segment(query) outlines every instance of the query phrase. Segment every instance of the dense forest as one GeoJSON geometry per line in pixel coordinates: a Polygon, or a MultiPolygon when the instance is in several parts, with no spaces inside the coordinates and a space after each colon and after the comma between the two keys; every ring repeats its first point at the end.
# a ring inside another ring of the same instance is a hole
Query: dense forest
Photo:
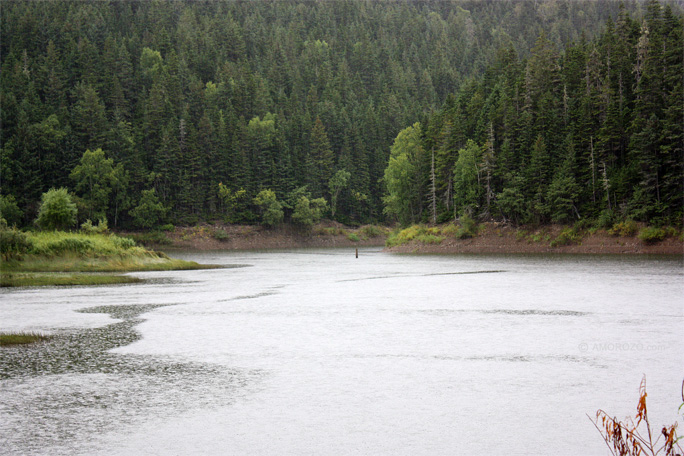
{"type": "Polygon", "coordinates": [[[11,223],[28,226],[36,218],[43,193],[52,188],[67,188],[77,205],[80,221],[108,218],[111,227],[147,227],[166,222],[185,224],[214,218],[237,223],[262,221],[275,201],[289,218],[303,200],[343,223],[437,221],[468,214],[523,223],[618,217],[681,224],[683,183],[682,19],[680,10],[666,3],[571,1],[289,1],[94,1],[3,1],[0,27],[1,185],[3,216],[11,223]]]}
{"type": "Polygon", "coordinates": [[[385,178],[387,186],[386,211],[405,223],[422,220],[436,222],[463,215],[530,224],[590,220],[604,226],[626,219],[662,224],[682,225],[684,202],[684,44],[682,16],[670,7],[651,0],[644,4],[643,18],[634,19],[624,8],[594,40],[583,38],[560,51],[543,32],[526,59],[520,59],[514,48],[500,48],[495,62],[480,76],[462,84],[456,94],[447,98],[444,107],[424,123],[405,128],[395,140],[385,178]]]}

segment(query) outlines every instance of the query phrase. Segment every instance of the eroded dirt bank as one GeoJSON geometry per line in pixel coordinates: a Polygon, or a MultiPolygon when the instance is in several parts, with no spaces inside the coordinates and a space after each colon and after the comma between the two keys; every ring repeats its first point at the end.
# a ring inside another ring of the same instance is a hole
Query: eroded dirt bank
{"type": "Polygon", "coordinates": [[[390,252],[401,253],[441,253],[445,254],[466,253],[556,253],[583,254],[663,254],[684,255],[684,242],[679,238],[668,238],[655,243],[645,243],[636,236],[612,236],[603,230],[583,233],[580,240],[564,245],[552,246],[564,227],[558,226],[549,226],[533,230],[493,224],[483,224],[477,237],[466,239],[445,238],[440,244],[425,244],[413,242],[385,249],[390,252]]]}

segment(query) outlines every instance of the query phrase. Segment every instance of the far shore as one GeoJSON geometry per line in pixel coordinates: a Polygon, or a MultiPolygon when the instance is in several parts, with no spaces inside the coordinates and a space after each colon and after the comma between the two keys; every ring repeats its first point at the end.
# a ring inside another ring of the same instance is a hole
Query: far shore
{"type": "MultiPolygon", "coordinates": [[[[613,236],[604,230],[583,233],[581,239],[564,245],[552,246],[564,227],[555,225],[532,228],[490,223],[481,224],[477,236],[461,240],[447,235],[438,243],[425,243],[415,240],[394,247],[385,247],[385,241],[390,230],[385,228],[382,235],[363,227],[351,228],[337,223],[328,222],[317,226],[307,234],[287,227],[272,229],[249,225],[226,225],[218,224],[189,227],[175,227],[173,231],[164,232],[161,238],[150,238],[145,244],[158,250],[259,250],[301,248],[370,247],[383,247],[386,252],[396,253],[445,254],[462,254],[494,253],[509,254],[543,253],[592,254],[645,254],[684,255],[684,242],[681,236],[667,238],[661,241],[650,243],[640,240],[636,234],[631,236],[613,236]],[[220,230],[223,235],[219,240],[214,234],[220,230]]],[[[142,237],[146,235],[133,235],[142,237]]]]}

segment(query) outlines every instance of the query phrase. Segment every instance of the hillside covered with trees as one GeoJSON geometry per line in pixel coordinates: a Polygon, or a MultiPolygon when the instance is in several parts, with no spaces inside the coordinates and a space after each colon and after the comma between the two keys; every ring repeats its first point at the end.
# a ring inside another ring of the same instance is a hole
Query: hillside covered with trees
{"type": "Polygon", "coordinates": [[[589,219],[607,227],[618,221],[628,219],[658,224],[682,224],[684,201],[684,153],[683,28],[682,15],[654,0],[644,4],[643,17],[635,18],[623,8],[615,20],[608,20],[605,30],[593,40],[583,38],[560,51],[544,33],[537,40],[528,58],[520,59],[514,48],[501,48],[494,63],[482,75],[463,84],[427,122],[407,127],[396,137],[385,179],[387,185],[386,212],[406,224],[418,221],[442,221],[465,214],[525,224],[568,223],[589,219]]]}
{"type": "Polygon", "coordinates": [[[571,221],[581,217],[624,217],[682,223],[682,13],[659,2],[531,1],[427,1],[405,2],[341,1],[292,1],[163,1],[3,2],[0,28],[1,180],[3,215],[11,224],[29,225],[37,218],[42,196],[50,189],[67,188],[78,208],[78,221],[107,219],[112,227],[150,228],[162,223],[188,224],[217,218],[236,223],[299,221],[304,224],[322,214],[345,223],[445,220],[466,213],[520,222],[571,221]]]}

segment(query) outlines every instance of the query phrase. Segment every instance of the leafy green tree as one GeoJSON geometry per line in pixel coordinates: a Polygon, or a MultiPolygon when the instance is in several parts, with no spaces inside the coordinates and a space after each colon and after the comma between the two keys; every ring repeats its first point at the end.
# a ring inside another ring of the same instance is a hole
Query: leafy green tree
{"type": "Polygon", "coordinates": [[[41,198],[41,204],[36,222],[41,229],[52,230],[63,230],[71,227],[76,224],[77,218],[77,208],[66,188],[53,189],[53,188],[44,193],[41,198]]]}
{"type": "Polygon", "coordinates": [[[422,132],[420,123],[416,123],[399,132],[390,150],[389,163],[384,173],[384,182],[386,189],[386,196],[382,199],[385,205],[384,212],[391,217],[396,218],[402,225],[407,225],[416,220],[420,214],[420,185],[418,171],[418,164],[424,153],[421,137],[422,132]]]}
{"type": "Polygon", "coordinates": [[[233,223],[239,222],[241,214],[247,210],[247,205],[249,201],[247,191],[242,188],[232,190],[227,186],[222,183],[218,183],[218,197],[223,207],[226,214],[226,218],[233,223]]]}
{"type": "Polygon", "coordinates": [[[18,206],[16,200],[13,195],[0,195],[0,217],[5,220],[6,224],[9,226],[16,226],[21,225],[22,220],[23,216],[23,212],[18,206]]]}
{"type": "Polygon", "coordinates": [[[476,212],[479,207],[479,200],[482,193],[482,188],[480,184],[480,169],[478,165],[479,159],[480,149],[473,140],[468,140],[465,148],[459,150],[458,159],[454,166],[454,206],[456,214],[472,214],[476,212]]]}
{"type": "Polygon", "coordinates": [[[283,204],[277,200],[275,192],[269,189],[263,189],[254,199],[254,204],[257,205],[260,209],[262,219],[262,223],[266,226],[273,227],[281,223],[284,217],[283,204]]]}
{"type": "Polygon", "coordinates": [[[129,212],[135,223],[138,227],[149,229],[158,226],[164,219],[168,210],[159,200],[157,196],[154,187],[153,189],[143,190],[138,205],[129,212]]]}
{"type": "Polygon", "coordinates": [[[326,200],[322,198],[318,198],[311,200],[305,196],[301,196],[296,203],[292,215],[293,222],[306,230],[308,230],[321,219],[323,211],[327,208],[327,204],[326,200]]]}
{"type": "Polygon", "coordinates": [[[117,177],[121,178],[122,170],[117,171],[116,176],[114,171],[113,160],[105,158],[105,152],[101,149],[97,149],[93,151],[89,150],[85,151],[78,165],[74,168],[70,175],[71,179],[76,182],[76,189],[82,193],[84,202],[88,208],[88,218],[93,219],[98,219],[106,217],[106,212],[108,208],[109,196],[112,190],[112,185],[117,177]]]}

